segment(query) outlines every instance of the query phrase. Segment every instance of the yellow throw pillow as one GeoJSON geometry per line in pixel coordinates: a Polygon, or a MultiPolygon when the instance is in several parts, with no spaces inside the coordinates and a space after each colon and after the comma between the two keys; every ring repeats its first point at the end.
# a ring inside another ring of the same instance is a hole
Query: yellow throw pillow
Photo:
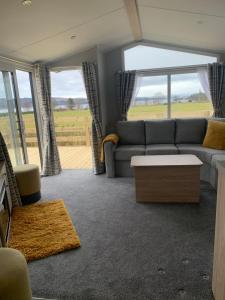
{"type": "Polygon", "coordinates": [[[203,146],[206,147],[221,150],[225,150],[225,122],[219,121],[209,120],[208,122],[208,126],[206,134],[203,142],[203,146]]]}

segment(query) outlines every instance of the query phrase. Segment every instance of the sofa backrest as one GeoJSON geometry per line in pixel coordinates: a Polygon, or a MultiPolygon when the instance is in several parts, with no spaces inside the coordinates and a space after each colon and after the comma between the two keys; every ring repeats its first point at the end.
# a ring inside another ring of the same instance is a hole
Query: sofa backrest
{"type": "MultiPolygon", "coordinates": [[[[119,121],[116,126],[119,137],[119,143],[122,145],[133,145],[166,144],[202,144],[205,136],[207,125],[207,119],[203,118],[192,118],[188,119],[182,118],[176,118],[178,119],[154,120],[149,120],[145,121],[141,120],[135,121],[119,121]]],[[[221,121],[225,119],[220,119],[221,121]]]]}
{"type": "Polygon", "coordinates": [[[207,124],[207,120],[203,118],[193,118],[189,119],[176,119],[176,134],[175,143],[178,144],[202,144],[205,136],[207,124]]]}
{"type": "Polygon", "coordinates": [[[117,133],[119,136],[119,143],[122,145],[144,145],[145,143],[145,130],[144,121],[121,121],[117,122],[117,133]]]}
{"type": "Polygon", "coordinates": [[[145,125],[146,145],[153,144],[174,144],[175,142],[175,120],[173,119],[170,119],[166,120],[151,120],[145,121],[145,125]]]}

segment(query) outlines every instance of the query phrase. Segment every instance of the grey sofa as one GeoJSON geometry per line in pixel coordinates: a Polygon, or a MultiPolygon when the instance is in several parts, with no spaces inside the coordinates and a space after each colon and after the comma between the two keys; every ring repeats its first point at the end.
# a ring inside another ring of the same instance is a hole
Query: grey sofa
{"type": "MultiPolygon", "coordinates": [[[[107,142],[104,147],[105,155],[106,171],[107,177],[113,177],[117,176],[124,177],[128,177],[133,176],[133,171],[130,167],[130,161],[132,156],[139,155],[155,155],[190,154],[194,154],[199,157],[203,164],[201,168],[201,179],[210,183],[215,189],[217,184],[217,178],[216,161],[221,160],[225,160],[225,151],[202,147],[202,145],[206,132],[208,120],[203,118],[193,118],[191,119],[178,119],[160,120],[138,121],[121,121],[117,123],[116,132],[119,136],[119,142],[116,146],[111,142],[107,142]]],[[[218,119],[222,121],[225,121],[225,119],[218,119]]]]}

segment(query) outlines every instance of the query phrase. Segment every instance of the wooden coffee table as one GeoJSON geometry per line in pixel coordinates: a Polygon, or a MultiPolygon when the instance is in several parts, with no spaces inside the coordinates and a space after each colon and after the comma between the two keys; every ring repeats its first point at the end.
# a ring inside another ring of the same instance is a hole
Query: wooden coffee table
{"type": "Polygon", "coordinates": [[[182,155],[157,155],[133,156],[131,160],[131,165],[134,169],[136,192],[136,202],[162,202],[193,203],[199,203],[200,183],[200,168],[203,164],[197,156],[193,155],[182,155]]]}

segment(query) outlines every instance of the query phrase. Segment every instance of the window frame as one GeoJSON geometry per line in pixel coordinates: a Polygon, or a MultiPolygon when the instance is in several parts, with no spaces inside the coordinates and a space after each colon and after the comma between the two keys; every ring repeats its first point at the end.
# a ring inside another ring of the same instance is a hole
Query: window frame
{"type": "Polygon", "coordinates": [[[197,66],[192,66],[184,67],[172,68],[174,67],[169,68],[146,70],[137,70],[136,72],[136,76],[139,77],[145,77],[162,76],[166,76],[167,78],[167,119],[171,119],[172,106],[171,95],[171,77],[172,75],[183,74],[196,73],[201,69],[205,70],[207,69],[207,65],[195,65],[197,66]]]}

